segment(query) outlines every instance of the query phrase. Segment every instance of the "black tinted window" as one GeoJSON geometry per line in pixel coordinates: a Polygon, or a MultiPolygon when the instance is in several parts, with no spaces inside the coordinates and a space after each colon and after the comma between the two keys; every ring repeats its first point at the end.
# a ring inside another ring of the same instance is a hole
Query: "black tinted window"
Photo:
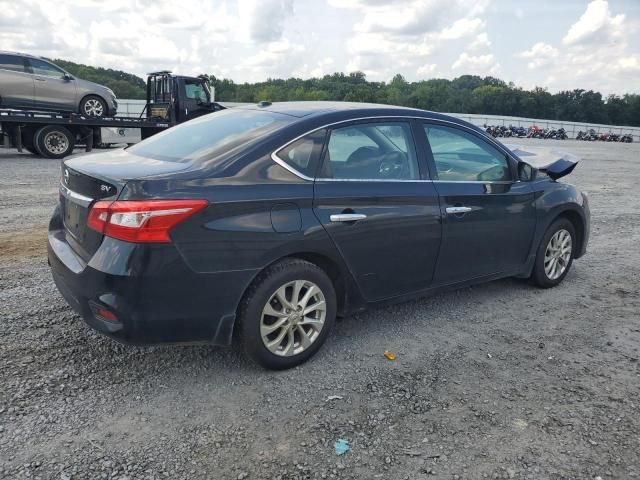
{"type": "Polygon", "coordinates": [[[398,180],[419,179],[419,172],[415,150],[409,124],[399,122],[359,124],[331,130],[327,149],[324,160],[322,170],[318,176],[324,178],[364,180],[398,180]]]}
{"type": "Polygon", "coordinates": [[[0,54],[0,69],[2,69],[20,72],[24,72],[24,63],[22,58],[17,56],[12,55],[0,54]]]}
{"type": "Polygon", "coordinates": [[[296,119],[293,117],[273,112],[238,109],[228,109],[201,117],[169,129],[153,136],[131,147],[128,151],[136,155],[167,161],[188,162],[197,159],[211,158],[216,155],[220,155],[255,139],[273,132],[296,119]]]}
{"type": "Polygon", "coordinates": [[[509,166],[505,155],[488,143],[472,134],[459,129],[432,124],[425,124],[424,128],[431,148],[439,179],[445,181],[497,181],[510,180],[509,166]]]}
{"type": "Polygon", "coordinates": [[[318,159],[320,155],[326,133],[326,129],[323,129],[312,133],[290,144],[277,152],[277,156],[295,170],[309,177],[314,177],[316,171],[318,159]]]}

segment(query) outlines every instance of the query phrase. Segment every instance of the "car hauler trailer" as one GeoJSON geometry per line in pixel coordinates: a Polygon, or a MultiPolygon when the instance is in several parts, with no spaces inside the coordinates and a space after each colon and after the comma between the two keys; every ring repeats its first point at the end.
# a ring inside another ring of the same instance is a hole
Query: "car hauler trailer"
{"type": "Polygon", "coordinates": [[[34,154],[50,158],[62,158],[71,154],[76,145],[84,145],[88,152],[96,145],[113,141],[115,131],[125,138],[122,143],[131,143],[132,138],[143,139],[175,125],[202,115],[225,108],[212,100],[206,77],[196,77],[176,76],[167,71],[148,73],[146,106],[138,118],[121,117],[105,118],[88,117],[81,115],[39,111],[0,109],[0,146],[15,148],[20,151],[26,150],[34,154]]]}

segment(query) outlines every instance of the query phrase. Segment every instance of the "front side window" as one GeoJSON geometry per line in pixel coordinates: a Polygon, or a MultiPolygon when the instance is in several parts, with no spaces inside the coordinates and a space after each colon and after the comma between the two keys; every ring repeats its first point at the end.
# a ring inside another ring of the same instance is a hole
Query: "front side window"
{"type": "Polygon", "coordinates": [[[207,92],[206,92],[203,84],[199,82],[185,81],[185,94],[186,98],[195,100],[204,103],[208,102],[207,92]]]}
{"type": "Polygon", "coordinates": [[[507,181],[511,179],[508,161],[505,155],[478,137],[459,129],[433,124],[425,124],[424,128],[433,156],[439,180],[446,181],[507,181]]]}
{"type": "Polygon", "coordinates": [[[50,77],[58,78],[62,78],[64,76],[65,72],[61,69],[47,62],[37,59],[30,58],[29,60],[34,74],[50,77]]]}
{"type": "Polygon", "coordinates": [[[358,124],[340,128],[336,128],[331,131],[321,171],[318,177],[333,179],[374,180],[404,180],[419,179],[419,173],[416,154],[409,123],[397,122],[388,123],[372,123],[358,124]]]}
{"type": "Polygon", "coordinates": [[[160,160],[178,162],[189,162],[194,160],[207,159],[226,153],[236,148],[241,148],[252,141],[274,132],[280,128],[291,123],[296,118],[274,112],[253,110],[238,108],[232,108],[209,114],[171,128],[142,141],[127,150],[133,154],[160,160]]]}
{"type": "Polygon", "coordinates": [[[25,72],[23,58],[13,55],[0,54],[0,69],[8,70],[12,71],[21,72],[25,72]]]}

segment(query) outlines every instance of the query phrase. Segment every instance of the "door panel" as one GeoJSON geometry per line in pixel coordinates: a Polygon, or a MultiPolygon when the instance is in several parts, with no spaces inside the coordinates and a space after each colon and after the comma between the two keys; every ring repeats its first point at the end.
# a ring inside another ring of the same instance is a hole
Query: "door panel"
{"type": "Polygon", "coordinates": [[[487,275],[517,271],[526,262],[535,228],[535,215],[534,196],[530,186],[527,182],[505,183],[469,183],[443,182],[434,182],[441,199],[443,214],[443,233],[442,244],[434,278],[434,284],[443,285],[459,282],[487,275]],[[465,213],[447,213],[447,207],[464,207],[472,209],[465,213]]]}
{"type": "Polygon", "coordinates": [[[504,273],[509,274],[520,271],[527,260],[536,222],[534,195],[529,183],[512,181],[514,167],[508,155],[469,129],[434,123],[424,123],[423,132],[426,136],[430,166],[439,178],[434,183],[440,197],[443,220],[442,243],[434,277],[434,285],[447,285],[485,276],[504,273]]]}
{"type": "Polygon", "coordinates": [[[35,101],[36,107],[66,111],[74,111],[78,108],[78,104],[80,99],[76,99],[76,84],[74,80],[64,78],[65,72],[54,65],[38,59],[29,59],[33,73],[35,101]]]}
{"type": "Polygon", "coordinates": [[[327,134],[326,147],[318,179],[315,183],[314,212],[338,248],[367,301],[374,301],[423,289],[430,285],[440,244],[441,222],[438,196],[432,182],[422,180],[410,123],[381,119],[377,121],[359,122],[331,129],[327,134]]]}
{"type": "Polygon", "coordinates": [[[2,106],[12,108],[33,108],[34,92],[33,78],[26,72],[23,58],[15,55],[0,54],[0,85],[2,85],[0,92],[2,106]]]}
{"type": "Polygon", "coordinates": [[[408,182],[324,181],[318,180],[315,185],[314,212],[340,251],[348,267],[359,285],[366,300],[372,301],[427,288],[431,281],[440,243],[441,229],[439,204],[437,194],[431,182],[408,182]],[[363,219],[350,222],[332,221],[331,216],[341,214],[367,215],[363,219]]]}

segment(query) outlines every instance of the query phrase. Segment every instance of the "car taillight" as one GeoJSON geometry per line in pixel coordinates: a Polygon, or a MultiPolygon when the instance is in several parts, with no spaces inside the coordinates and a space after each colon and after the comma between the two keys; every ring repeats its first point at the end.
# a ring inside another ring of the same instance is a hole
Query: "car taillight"
{"type": "Polygon", "coordinates": [[[87,223],[90,228],[107,236],[121,240],[137,243],[170,243],[169,231],[175,226],[206,207],[209,203],[205,200],[147,200],[145,201],[99,201],[94,204],[89,213],[87,223]]]}

